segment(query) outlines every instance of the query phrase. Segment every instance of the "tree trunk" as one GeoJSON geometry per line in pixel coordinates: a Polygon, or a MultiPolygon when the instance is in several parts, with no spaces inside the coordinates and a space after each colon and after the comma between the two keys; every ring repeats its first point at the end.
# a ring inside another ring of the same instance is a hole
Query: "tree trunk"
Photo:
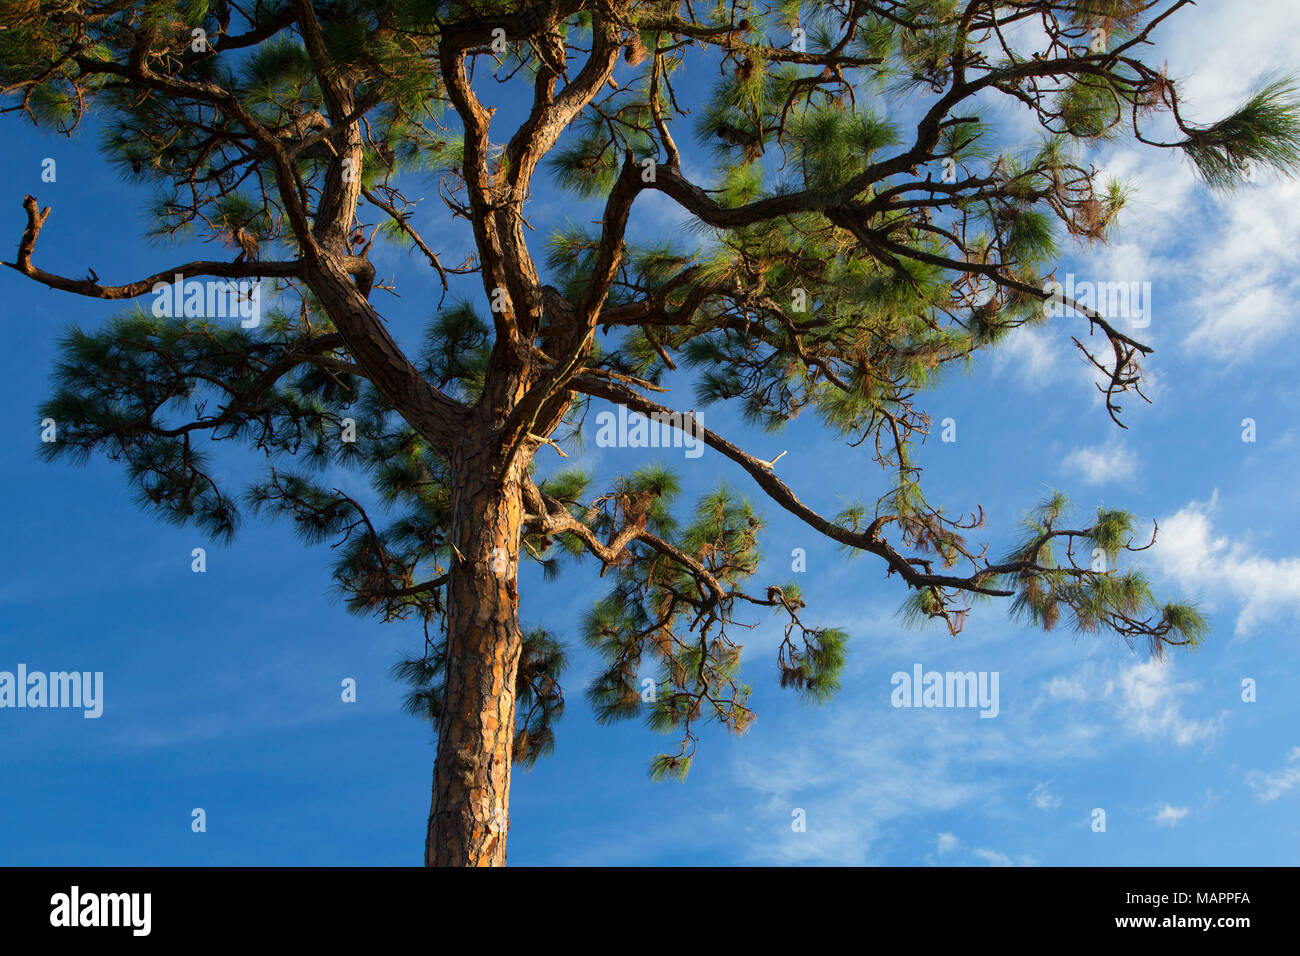
{"type": "Polygon", "coordinates": [[[522,511],[518,465],[502,479],[483,450],[453,464],[452,539],[459,554],[452,562],[447,595],[447,663],[425,855],[426,866],[497,866],[505,865],[515,708],[515,683],[522,642],[518,619],[517,573],[522,511]]]}

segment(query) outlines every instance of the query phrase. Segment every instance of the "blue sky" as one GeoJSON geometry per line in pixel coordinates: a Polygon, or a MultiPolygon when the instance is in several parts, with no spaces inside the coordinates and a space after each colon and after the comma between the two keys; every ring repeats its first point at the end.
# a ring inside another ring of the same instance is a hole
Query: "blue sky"
{"type": "MultiPolygon", "coordinates": [[[[512,864],[789,864],[985,865],[1292,864],[1300,854],[1300,651],[1294,620],[1300,601],[1300,506],[1293,492],[1300,459],[1294,306],[1300,287],[1300,184],[1264,180],[1228,197],[1207,193],[1179,157],[1121,146],[1096,153],[1093,161],[1136,185],[1136,201],[1111,247],[1072,250],[1058,273],[1084,281],[1151,282],[1152,405],[1127,404],[1125,433],[1112,426],[1069,336],[1082,331],[1071,317],[1018,336],[922,401],[934,420],[955,419],[957,442],[940,443],[937,427],[921,453],[930,500],[957,512],[984,505],[993,553],[1004,551],[1017,518],[1052,486],[1069,493],[1084,517],[1101,502],[1161,523],[1159,545],[1141,559],[1163,593],[1197,599],[1211,613],[1215,629],[1203,649],[1154,664],[1116,639],[1021,629],[999,604],[979,606],[961,635],[903,629],[895,613],[905,594],[877,561],[844,555],[754,491],[768,522],[756,584],[789,580],[792,548],[808,552],[800,575],[812,620],[853,634],[843,691],[827,705],[807,705],[775,686],[778,621],[755,616],[744,659],[759,720],[741,739],[708,727],[685,784],[651,784],[648,759],[674,743],[635,724],[597,727],[581,693],[597,662],[576,642],[578,618],[603,590],[591,566],[572,568],[554,585],[528,570],[520,584],[523,619],[571,639],[572,661],[555,755],[514,778],[509,856],[512,864]],[[891,675],[919,662],[927,669],[999,672],[1001,713],[891,707],[891,675]],[[1092,831],[1093,808],[1106,810],[1106,832],[1092,831]],[[1256,421],[1256,442],[1241,441],[1244,418],[1256,421]],[[1256,681],[1257,701],[1242,701],[1244,678],[1256,681]]],[[[46,395],[63,329],[98,326],[116,307],[44,289],[5,269],[0,479],[7,508],[0,566],[0,669],[104,671],[105,711],[96,721],[69,710],[0,710],[0,864],[419,864],[433,757],[431,728],[401,713],[390,664],[421,641],[418,629],[350,617],[329,593],[329,548],[303,549],[286,525],[250,520],[229,548],[136,510],[121,470],[99,459],[82,469],[39,462],[36,408],[46,395]],[[207,573],[191,573],[192,548],[208,547],[207,573]],[[357,680],[357,702],[340,700],[340,681],[357,680]],[[207,832],[191,832],[191,810],[206,810],[207,832]]],[[[119,185],[90,146],[42,136],[10,120],[0,161],[0,224],[17,244],[26,192],[53,208],[35,257],[48,270],[126,281],[188,258],[191,251],[143,244],[145,197],[119,185]],[[43,158],[57,159],[57,183],[40,182],[43,158]]],[[[1268,1],[1246,17],[1220,2],[1175,15],[1150,61],[1167,61],[1196,117],[1222,116],[1272,72],[1300,65],[1300,7],[1268,1]]],[[[766,459],[788,448],[777,473],[822,514],[880,492],[872,462],[801,418],[780,436],[754,433],[725,409],[707,409],[703,421],[766,459]]],[[[690,498],[724,480],[746,491],[746,475],[720,457],[596,447],[590,433],[583,463],[604,479],[653,459],[676,466],[690,498]]],[[[380,275],[395,275],[404,297],[379,300],[399,341],[416,343],[438,293],[420,259],[391,248],[379,253],[380,275]]],[[[594,213],[544,188],[529,211],[535,225],[594,213]]],[[[646,236],[678,225],[669,201],[643,195],[634,214],[646,236]]],[[[424,231],[456,262],[467,236],[426,205],[424,231]]],[[[256,475],[249,453],[233,448],[220,465],[234,479],[256,475]]],[[[675,381],[674,407],[692,408],[689,388],[675,381]]]]}

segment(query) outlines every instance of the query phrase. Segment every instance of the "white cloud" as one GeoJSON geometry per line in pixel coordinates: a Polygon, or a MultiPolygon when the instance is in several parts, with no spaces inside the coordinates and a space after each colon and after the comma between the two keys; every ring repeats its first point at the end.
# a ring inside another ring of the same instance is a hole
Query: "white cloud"
{"type": "MultiPolygon", "coordinates": [[[[1300,184],[1263,172],[1256,183],[1228,193],[1210,193],[1199,180],[1182,152],[1134,146],[1100,150],[1095,158],[1104,178],[1111,175],[1135,187],[1130,209],[1121,217],[1119,234],[1112,243],[1082,257],[1078,272],[1119,281],[1149,279],[1156,283],[1152,325],[1137,336],[1146,341],[1177,334],[1186,353],[1218,363],[1231,363],[1257,353],[1293,329],[1293,304],[1300,295],[1300,244],[1295,243],[1293,224],[1300,215],[1300,184]]],[[[1293,70],[1295,36],[1300,30],[1300,7],[1289,0],[1261,0],[1251,6],[1251,17],[1240,16],[1233,4],[1205,4],[1180,11],[1160,34],[1152,57],[1163,59],[1178,86],[1183,116],[1194,122],[1211,123],[1228,115],[1273,76],[1293,70]]],[[[1181,138],[1166,116],[1158,140],[1181,138]]]]}
{"type": "Polygon", "coordinates": [[[1035,807],[1044,811],[1055,809],[1061,805],[1062,801],[1060,797],[1052,793],[1049,788],[1049,783],[1038,783],[1031,792],[1029,798],[1035,807]]]}
{"type": "Polygon", "coordinates": [[[1291,0],[1255,0],[1250,5],[1250,16],[1242,16],[1242,6],[1230,3],[1210,3],[1187,8],[1171,19],[1171,29],[1161,34],[1172,72],[1180,81],[1180,99],[1184,99],[1192,121],[1211,122],[1222,118],[1258,87],[1260,78],[1273,68],[1286,65],[1295,59],[1294,37],[1300,32],[1300,8],[1291,0]]]}
{"type": "MultiPolygon", "coordinates": [[[[870,656],[853,658],[861,671],[851,679],[878,692],[839,698],[826,710],[757,725],[732,763],[733,792],[750,807],[741,816],[760,822],[744,834],[751,861],[771,865],[916,863],[919,855],[943,866],[994,862],[975,848],[989,847],[992,837],[956,834],[955,819],[993,819],[1037,809],[1055,815],[1066,802],[1052,781],[1059,768],[1094,760],[1135,740],[1150,751],[1210,742],[1220,733],[1225,716],[1198,712],[1195,683],[1175,680],[1174,665],[1135,664],[1126,654],[1118,663],[1108,655],[1109,640],[1097,643],[1098,657],[1079,661],[1079,647],[1042,646],[1043,657],[1024,678],[1025,704],[987,721],[942,710],[892,709],[886,691],[894,658],[911,659],[918,636],[883,626],[870,656]],[[793,809],[805,810],[806,831],[791,829],[793,809]],[[863,727],[881,728],[865,735],[863,727]]],[[[1032,865],[1027,846],[996,846],[990,851],[1020,865],[1032,865]]],[[[946,665],[957,669],[979,669],[959,658],[946,665]]]]}
{"type": "MultiPolygon", "coordinates": [[[[998,867],[1029,866],[1036,866],[1037,862],[1034,857],[1023,853],[1018,856],[1018,863],[1007,853],[987,848],[972,848],[965,859],[968,866],[972,857],[990,866],[998,867]]],[[[944,832],[939,834],[937,842],[937,854],[942,855],[950,854],[958,849],[960,842],[954,833],[944,832]]],[[[950,865],[963,865],[959,861],[950,865]]]]}
{"type": "Polygon", "coordinates": [[[1254,353],[1266,343],[1277,340],[1290,324],[1292,304],[1295,300],[1296,290],[1287,288],[1292,285],[1253,275],[1248,279],[1215,284],[1197,300],[1196,309],[1201,319],[1185,340],[1186,349],[1220,360],[1231,360],[1254,353]]]}
{"type": "MultiPolygon", "coordinates": [[[[1129,329],[1121,318],[1116,325],[1149,345],[1174,339],[1190,356],[1226,365],[1257,354],[1295,329],[1293,304],[1300,300],[1300,243],[1295,243],[1293,225],[1300,217],[1300,183],[1263,173],[1257,183],[1228,193],[1209,192],[1182,151],[1135,144],[1098,148],[1089,158],[1098,167],[1100,183],[1113,177],[1134,188],[1116,235],[1105,245],[1078,247],[1072,270],[1079,280],[1153,283],[1148,327],[1129,329]]],[[[1300,32],[1300,7],[1287,0],[1260,0],[1248,18],[1237,14],[1232,4],[1209,4],[1180,11],[1159,34],[1150,62],[1164,61],[1177,84],[1184,118],[1212,123],[1231,113],[1276,73],[1292,71],[1294,58],[1293,37],[1300,32]]],[[[1038,328],[1019,330],[994,352],[994,369],[1013,368],[1025,386],[1038,389],[1057,381],[1070,344],[1038,328]]],[[[1170,141],[1183,137],[1167,117],[1155,117],[1151,138],[1170,141]]],[[[1153,368],[1144,368],[1143,392],[1155,399],[1153,368]]],[[[1007,107],[1009,118],[1026,122],[1020,111],[1007,107]]],[[[1091,382],[1095,371],[1089,363],[1079,363],[1091,382]]],[[[1013,124],[1013,129],[1026,135],[1031,127],[1013,124]]]]}
{"type": "Polygon", "coordinates": [[[1079,473],[1086,483],[1096,485],[1117,482],[1129,482],[1135,477],[1138,467],[1138,459],[1135,452],[1123,444],[1112,441],[1105,444],[1074,449],[1063,459],[1062,466],[1066,471],[1079,473]]]}
{"type": "Polygon", "coordinates": [[[1175,807],[1167,803],[1154,815],[1153,819],[1157,826],[1175,827],[1182,820],[1189,815],[1190,811],[1188,807],[1175,807]]]}
{"type": "Polygon", "coordinates": [[[1023,326],[1012,331],[993,353],[993,370],[999,374],[1009,369],[1026,387],[1040,388],[1053,383],[1060,356],[1058,348],[1048,333],[1038,329],[1023,326]]]}
{"type": "Polygon", "coordinates": [[[1087,699],[1087,690],[1080,676],[1071,677],[1057,676],[1044,684],[1044,688],[1050,698],[1061,700],[1070,700],[1081,701],[1087,699]]]}
{"type": "Polygon", "coordinates": [[[1300,607],[1300,557],[1270,558],[1253,552],[1244,541],[1216,535],[1210,519],[1217,505],[1217,492],[1209,503],[1192,502],[1172,516],[1161,520],[1158,538],[1152,556],[1158,568],[1185,588],[1224,593],[1239,601],[1243,607],[1235,625],[1237,634],[1247,634],[1262,620],[1285,610],[1300,607]]]}
{"type": "Polygon", "coordinates": [[[1275,800],[1292,789],[1300,785],[1300,745],[1292,749],[1288,755],[1286,766],[1274,772],[1253,771],[1247,777],[1247,782],[1256,792],[1261,801],[1268,802],[1275,800]]]}
{"type": "MultiPolygon", "coordinates": [[[[865,740],[853,729],[861,724],[847,715],[816,734],[816,748],[745,750],[735,766],[738,784],[757,795],[761,813],[774,822],[770,837],[751,846],[757,860],[780,865],[820,863],[861,866],[879,857],[875,844],[909,818],[949,811],[993,790],[993,783],[969,784],[956,779],[951,762],[956,754],[942,749],[922,751],[923,721],[914,721],[916,734],[899,737],[884,735],[865,740]],[[789,824],[794,807],[806,811],[806,832],[794,832],[789,824]]],[[[939,837],[939,847],[947,845],[945,834],[939,837]]]]}
{"type": "Polygon", "coordinates": [[[1003,853],[997,851],[986,849],[977,849],[973,851],[976,856],[988,862],[989,866],[1002,867],[1010,867],[1015,865],[1012,861],[1010,857],[1003,853]]]}
{"type": "Polygon", "coordinates": [[[1153,246],[1148,240],[1151,233],[1167,233],[1176,223],[1176,218],[1185,211],[1198,187],[1198,181],[1190,165],[1176,154],[1165,151],[1156,152],[1142,145],[1106,150],[1099,165],[1100,182],[1116,179],[1131,187],[1130,198],[1121,217],[1121,231],[1117,239],[1101,249],[1095,259],[1109,278],[1125,280],[1154,279],[1158,270],[1169,267],[1170,263],[1150,259],[1153,246]]]}
{"type": "Polygon", "coordinates": [[[1193,302],[1197,322],[1184,342],[1190,352],[1227,362],[1258,352],[1264,345],[1276,341],[1292,326],[1295,302],[1300,294],[1300,246],[1294,240],[1290,225],[1300,213],[1300,183],[1287,181],[1248,187],[1227,196],[1216,197],[1207,235],[1192,258],[1196,263],[1193,277],[1199,293],[1193,302]]]}
{"type": "Polygon", "coordinates": [[[1171,739],[1180,746],[1211,740],[1222,730],[1226,711],[1214,718],[1198,720],[1185,716],[1182,710],[1182,698],[1199,690],[1201,685],[1192,681],[1176,683],[1173,678],[1174,666],[1171,661],[1150,660],[1129,666],[1107,685],[1107,696],[1114,698],[1118,705],[1122,725],[1131,732],[1146,739],[1171,739]]]}

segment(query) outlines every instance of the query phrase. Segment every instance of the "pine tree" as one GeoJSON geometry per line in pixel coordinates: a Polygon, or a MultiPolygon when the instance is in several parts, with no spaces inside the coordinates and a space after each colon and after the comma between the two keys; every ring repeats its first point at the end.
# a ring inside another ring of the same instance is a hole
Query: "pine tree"
{"type": "Polygon", "coordinates": [[[247,511],[287,517],[304,540],[338,545],[337,581],[352,611],[424,626],[425,650],[396,668],[412,684],[409,707],[435,724],[438,743],[425,855],[428,865],[504,864],[511,769],[549,751],[562,707],[563,643],[548,631],[520,628],[518,564],[595,563],[611,588],[580,622],[581,635],[606,663],[586,694],[601,721],[642,716],[681,743],[652,762],[656,777],[686,774],[702,720],[742,733],[751,721],[735,629],[759,613],[777,614],[786,633],[777,657],[780,684],[817,700],[837,690],[848,634],[808,624],[799,589],[781,581],[753,586],[763,521],[743,492],[725,486],[683,509],[674,473],[647,467],[598,489],[579,467],[541,475],[538,450],[570,448],[590,409],[611,402],[693,434],[747,475],[755,493],[901,581],[908,616],[959,632],[974,599],[1010,598],[1010,610],[1039,626],[1112,631],[1157,653],[1203,640],[1208,623],[1193,605],[1161,601],[1126,557],[1153,534],[1120,509],[1075,522],[1059,494],[1029,513],[1015,551],[996,560],[969,538],[984,516],[952,517],[926,500],[914,451],[931,424],[916,397],[1024,324],[1077,323],[1076,344],[1099,370],[1108,413],[1122,428],[1120,398],[1141,395],[1145,346],[1101,313],[1044,288],[1066,241],[1105,242],[1129,193],[1088,164],[1088,151],[1115,140],[1183,151],[1211,189],[1229,189],[1259,168],[1300,171],[1300,116],[1293,82],[1271,82],[1228,118],[1201,126],[1184,117],[1174,80],[1142,58],[1151,38],[1188,0],[840,0],[823,3],[745,0],[710,7],[659,0],[4,0],[0,7],[2,109],[60,133],[93,122],[106,160],[153,195],[154,238],[211,240],[220,253],[114,286],[37,267],[34,249],[50,211],[29,195],[14,271],[56,290],[102,299],[141,300],[175,276],[211,282],[261,279],[267,319],[253,329],[223,318],[157,314],[138,301],[101,329],[67,333],[53,395],[40,411],[60,424],[49,457],[122,461],[144,508],[228,540],[247,511]],[[768,462],[670,407],[662,382],[675,370],[694,370],[693,408],[728,402],[773,431],[805,409],[851,444],[874,450],[884,492],[829,518],[806,506],[768,462]],[[385,324],[414,307],[383,297],[370,252],[378,242],[406,247],[461,296],[439,304],[420,352],[402,351],[385,324]],[[543,177],[604,206],[597,229],[554,228],[526,219],[532,185],[543,177]],[[654,245],[625,238],[639,196],[658,191],[699,228],[654,245]],[[243,441],[270,463],[248,489],[222,486],[208,466],[212,442],[243,441]],[[434,237],[453,218],[472,224],[475,255],[445,262],[434,237]],[[1039,132],[1016,139],[987,116],[1010,104],[1039,132]],[[321,480],[325,467],[350,471],[367,491],[336,489],[321,480]],[[691,182],[681,157],[689,146],[717,180],[691,182]],[[513,103],[524,118],[514,127],[494,115],[513,103]],[[655,674],[654,701],[642,701],[643,673],[655,674]]]}

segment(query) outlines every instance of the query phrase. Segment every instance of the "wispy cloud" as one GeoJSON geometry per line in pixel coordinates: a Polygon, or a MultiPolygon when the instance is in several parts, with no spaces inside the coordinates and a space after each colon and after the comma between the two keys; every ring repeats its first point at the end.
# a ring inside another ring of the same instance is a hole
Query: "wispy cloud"
{"type": "Polygon", "coordinates": [[[1190,809],[1186,807],[1176,807],[1166,802],[1154,815],[1153,819],[1157,826],[1175,827],[1190,814],[1190,809]]]}
{"type": "Polygon", "coordinates": [[[1192,502],[1171,516],[1160,520],[1160,533],[1152,555],[1157,567],[1184,587],[1209,594],[1230,596],[1244,605],[1235,625],[1237,634],[1247,634],[1261,621],[1282,611],[1300,609],[1300,557],[1271,558],[1253,551],[1245,541],[1216,533],[1211,520],[1217,503],[1217,493],[1208,503],[1192,502]]]}
{"type": "Polygon", "coordinates": [[[1059,347],[1048,332],[1023,326],[1011,333],[992,355],[992,366],[996,374],[1009,374],[1019,380],[1022,385],[1031,388],[1043,388],[1055,380],[1061,357],[1059,347]]]}
{"type": "Polygon", "coordinates": [[[988,849],[981,848],[973,851],[974,855],[987,862],[990,866],[999,867],[1010,867],[1015,865],[1009,856],[1004,853],[988,849]]]}
{"type": "Polygon", "coordinates": [[[1288,755],[1284,766],[1277,771],[1267,772],[1253,771],[1247,777],[1247,781],[1262,802],[1270,802],[1275,800],[1300,785],[1300,745],[1292,749],[1288,755]]]}
{"type": "Polygon", "coordinates": [[[1122,670],[1118,676],[1107,684],[1107,693],[1117,705],[1122,725],[1132,733],[1149,740],[1168,739],[1181,746],[1210,741],[1222,732],[1227,711],[1212,718],[1194,719],[1183,714],[1183,699],[1201,690],[1199,683],[1192,681],[1176,682],[1173,675],[1175,665],[1170,661],[1163,662],[1151,660],[1134,664],[1122,670]]]}
{"type": "Polygon", "coordinates": [[[1030,801],[1038,810],[1049,811],[1060,807],[1062,799],[1050,791],[1050,782],[1037,784],[1028,796],[1030,801]]]}
{"type": "Polygon", "coordinates": [[[1112,441],[1105,444],[1075,449],[1065,456],[1061,466],[1066,472],[1079,475],[1087,484],[1096,485],[1118,482],[1130,482],[1138,471],[1138,457],[1134,451],[1121,443],[1112,441]]]}
{"type": "Polygon", "coordinates": [[[1082,701],[1087,699],[1088,691],[1082,678],[1077,675],[1071,677],[1057,676],[1048,681],[1043,685],[1048,697],[1058,700],[1067,700],[1082,701]]]}

